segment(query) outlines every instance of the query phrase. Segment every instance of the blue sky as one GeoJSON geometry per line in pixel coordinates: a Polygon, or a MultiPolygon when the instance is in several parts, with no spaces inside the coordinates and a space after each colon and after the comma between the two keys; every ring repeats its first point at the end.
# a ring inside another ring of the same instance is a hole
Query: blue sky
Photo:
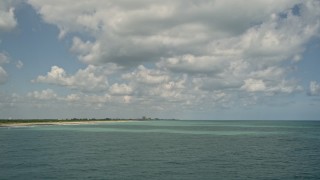
{"type": "Polygon", "coordinates": [[[320,58],[320,4],[319,0],[244,1],[203,1],[183,0],[171,1],[167,0],[155,1],[135,0],[85,1],[59,0],[55,1],[35,0],[24,1],[16,0],[0,1],[0,118],[103,118],[107,117],[118,118],[138,118],[143,116],[164,118],[197,119],[300,119],[319,120],[320,114],[320,58]]]}

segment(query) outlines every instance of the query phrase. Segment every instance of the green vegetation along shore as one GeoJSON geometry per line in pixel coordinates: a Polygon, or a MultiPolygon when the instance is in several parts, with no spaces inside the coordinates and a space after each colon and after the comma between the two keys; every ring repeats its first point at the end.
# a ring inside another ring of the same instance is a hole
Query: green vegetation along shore
{"type": "Polygon", "coordinates": [[[0,119],[0,127],[17,126],[22,126],[41,125],[63,125],[82,124],[90,124],[104,122],[114,122],[133,121],[137,121],[142,119],[108,119],[110,118],[102,119],[80,119],[74,118],[72,119],[11,119],[13,120],[5,119],[0,119]]]}
{"type": "MultiPolygon", "coordinates": [[[[118,121],[125,120],[123,119],[77,119],[73,118],[75,119],[11,119],[13,120],[5,119],[0,119],[0,124],[13,123],[43,123],[48,122],[46,123],[55,122],[82,122],[99,121],[118,121]]],[[[124,119],[126,120],[128,120],[128,119],[124,119]]]]}

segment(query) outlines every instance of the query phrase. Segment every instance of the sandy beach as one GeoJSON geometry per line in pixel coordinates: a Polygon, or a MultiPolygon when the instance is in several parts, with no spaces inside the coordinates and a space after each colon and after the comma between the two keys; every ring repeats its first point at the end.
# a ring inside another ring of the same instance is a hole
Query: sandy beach
{"type": "Polygon", "coordinates": [[[76,125],[91,124],[106,123],[123,122],[129,122],[126,120],[112,120],[108,121],[83,121],[61,122],[62,121],[56,122],[34,122],[10,123],[0,123],[0,127],[20,127],[31,126],[48,125],[76,125]]]}

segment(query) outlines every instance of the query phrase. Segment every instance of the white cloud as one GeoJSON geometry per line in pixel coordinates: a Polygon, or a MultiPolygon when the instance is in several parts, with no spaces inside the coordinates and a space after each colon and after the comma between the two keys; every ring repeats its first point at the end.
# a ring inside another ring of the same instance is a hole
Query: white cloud
{"type": "Polygon", "coordinates": [[[167,101],[167,100],[174,101],[183,99],[182,96],[182,91],[186,88],[185,85],[187,77],[183,75],[181,76],[176,76],[169,73],[170,72],[154,69],[150,69],[145,67],[141,65],[134,71],[130,73],[124,74],[122,77],[124,81],[127,81],[134,90],[134,95],[139,98],[140,101],[150,101],[154,102],[167,101]]]}
{"type": "Polygon", "coordinates": [[[16,67],[19,69],[21,69],[23,66],[24,65],[22,61],[20,61],[20,60],[16,62],[16,67]]]}
{"type": "Polygon", "coordinates": [[[7,63],[11,62],[10,61],[9,57],[5,54],[7,53],[2,52],[1,54],[0,52],[0,65],[7,63]]]}
{"type": "Polygon", "coordinates": [[[133,89],[129,86],[125,84],[120,84],[117,83],[113,84],[110,88],[110,93],[113,95],[130,95],[133,91],[133,89]]]}
{"type": "Polygon", "coordinates": [[[272,81],[267,90],[267,93],[272,95],[280,93],[290,94],[294,93],[301,92],[304,90],[302,86],[301,86],[296,82],[292,80],[291,81],[287,80],[281,80],[281,82],[277,82],[276,84],[272,84],[272,81]]]}
{"type": "MultiPolygon", "coordinates": [[[[182,106],[195,108],[214,107],[230,107],[238,101],[245,105],[254,104],[260,101],[265,96],[271,96],[281,94],[292,94],[303,90],[298,81],[290,77],[290,67],[303,60],[303,54],[307,44],[312,38],[320,35],[320,2],[316,0],[305,1],[299,0],[274,0],[258,1],[254,0],[224,1],[204,1],[182,0],[172,1],[168,0],[156,1],[135,0],[137,1],[118,0],[102,1],[98,0],[84,1],[58,0],[54,1],[38,0],[27,1],[36,9],[45,22],[55,25],[60,29],[59,39],[71,38],[70,51],[76,55],[80,61],[86,63],[87,67],[69,75],[62,67],[53,66],[47,75],[38,76],[33,82],[46,83],[63,86],[82,91],[99,91],[97,95],[71,94],[65,97],[66,101],[73,102],[85,101],[102,105],[107,102],[130,103],[153,106],[157,104],[159,109],[173,108],[167,102],[174,102],[182,106]]],[[[315,94],[318,83],[312,82],[310,86],[310,94],[315,94]]]]}
{"type": "Polygon", "coordinates": [[[150,89],[150,95],[155,96],[157,96],[163,98],[163,100],[172,101],[179,101],[184,100],[185,96],[183,92],[184,88],[185,88],[184,85],[185,81],[183,80],[179,80],[181,81],[171,81],[164,83],[159,86],[150,89]]]}
{"type": "Polygon", "coordinates": [[[76,102],[82,99],[81,98],[78,94],[71,94],[69,95],[64,99],[68,102],[76,102]]]}
{"type": "Polygon", "coordinates": [[[73,44],[71,48],[71,51],[79,54],[78,59],[89,64],[94,62],[98,59],[102,58],[103,56],[101,47],[100,43],[93,43],[89,41],[84,42],[78,37],[74,37],[73,40],[73,44]]]}
{"type": "MultiPolygon", "coordinates": [[[[222,40],[229,41],[234,37],[246,34],[245,38],[251,42],[248,49],[255,48],[250,56],[256,55],[263,53],[279,55],[293,46],[298,46],[308,33],[311,36],[317,25],[315,18],[311,18],[316,12],[315,8],[303,3],[302,9],[307,9],[301,12],[302,16],[297,17],[290,14],[289,10],[296,4],[302,2],[298,0],[266,1],[231,1],[201,1],[197,2],[181,0],[177,1],[149,1],[139,0],[132,3],[128,1],[104,1],[76,2],[77,6],[65,5],[75,3],[71,1],[61,1],[49,2],[42,0],[30,0],[29,3],[33,5],[42,16],[46,22],[57,25],[61,29],[60,37],[69,32],[77,32],[88,33],[96,39],[88,41],[75,36],[71,50],[79,55],[79,59],[90,64],[96,64],[108,62],[113,62],[123,65],[136,64],[152,60],[158,60],[163,57],[182,56],[189,54],[205,54],[211,42],[222,40]],[[287,13],[289,17],[284,20],[278,17],[278,13],[287,13]],[[283,46],[283,40],[290,47],[283,46]],[[281,34],[287,30],[289,34],[281,34]],[[293,26],[297,28],[285,28],[293,26]],[[284,24],[279,27],[279,23],[284,24]],[[302,33],[301,29],[306,29],[302,33]],[[307,11],[312,8],[311,12],[307,11]]],[[[230,43],[226,49],[233,48],[230,43]]]]}
{"type": "Polygon", "coordinates": [[[31,82],[45,83],[52,84],[69,87],[69,88],[82,90],[83,91],[99,91],[107,89],[108,85],[108,83],[107,78],[102,69],[102,68],[90,65],[87,68],[78,70],[74,75],[68,75],[63,68],[61,68],[57,66],[53,66],[52,65],[50,73],[49,71],[46,76],[39,76],[34,80],[31,82]]]}
{"type": "Polygon", "coordinates": [[[40,91],[35,91],[28,93],[28,95],[27,96],[31,98],[33,98],[39,100],[53,100],[57,99],[58,96],[57,95],[52,89],[48,89],[40,91]]]}
{"type": "Polygon", "coordinates": [[[0,1],[0,32],[9,31],[16,27],[17,23],[16,18],[15,20],[14,10],[15,10],[13,6],[13,1],[11,0],[7,0],[5,1],[0,1]]]}
{"type": "Polygon", "coordinates": [[[320,96],[320,85],[319,83],[315,81],[311,81],[309,87],[309,93],[307,93],[311,96],[320,96]]]}
{"type": "Polygon", "coordinates": [[[129,104],[132,100],[132,96],[125,96],[123,97],[123,101],[125,104],[129,104]]]}
{"type": "Polygon", "coordinates": [[[153,70],[145,68],[143,65],[141,65],[133,72],[122,75],[123,79],[133,81],[137,81],[144,84],[148,84],[151,85],[163,83],[168,81],[170,77],[166,74],[165,73],[158,70],[152,69],[153,70]]]}
{"type": "Polygon", "coordinates": [[[268,66],[270,67],[256,71],[251,72],[249,75],[250,77],[254,77],[255,78],[269,80],[274,80],[272,81],[278,80],[284,77],[286,73],[286,70],[284,68],[275,66],[268,66]]]}
{"type": "Polygon", "coordinates": [[[243,82],[239,81],[240,80],[233,76],[221,78],[217,77],[209,77],[205,76],[207,77],[201,77],[193,78],[193,80],[194,88],[195,88],[207,91],[224,90],[235,89],[240,88],[243,82]]]}
{"type": "Polygon", "coordinates": [[[283,0],[279,1],[231,1],[201,1],[197,2],[189,1],[150,1],[138,0],[133,3],[126,1],[113,1],[103,2],[94,0],[89,2],[77,2],[77,6],[66,6],[66,4],[73,4],[73,1],[61,1],[49,2],[42,0],[30,0],[29,3],[33,5],[42,16],[46,22],[57,25],[60,29],[62,36],[68,33],[77,32],[86,33],[93,37],[89,40],[83,40],[75,36],[70,50],[78,55],[79,60],[89,64],[100,64],[112,62],[125,66],[138,65],[144,62],[153,62],[165,59],[161,64],[173,71],[202,72],[219,70],[224,67],[224,61],[234,61],[242,59],[251,63],[260,64],[256,66],[277,65],[285,60],[292,59],[296,61],[304,49],[304,44],[313,36],[319,32],[319,14],[316,7],[320,6],[318,1],[283,0]],[[299,7],[299,15],[292,10],[295,5],[299,7]]]}
{"type": "Polygon", "coordinates": [[[47,73],[47,76],[40,76],[33,82],[42,82],[55,83],[60,84],[58,83],[62,82],[61,84],[65,85],[64,81],[66,80],[64,80],[66,76],[66,73],[63,68],[61,68],[57,66],[52,66],[51,69],[51,71],[47,73]]]}
{"type": "Polygon", "coordinates": [[[227,67],[227,59],[221,58],[222,57],[208,56],[204,56],[196,57],[193,55],[188,54],[186,55],[177,57],[173,57],[169,58],[165,61],[159,62],[158,66],[162,67],[167,68],[170,70],[178,72],[193,73],[218,73],[222,71],[223,71],[223,69],[227,67]]]}
{"type": "Polygon", "coordinates": [[[70,103],[71,105],[75,105],[92,106],[97,106],[95,105],[101,106],[108,102],[111,102],[111,97],[109,94],[95,95],[90,95],[82,93],[72,93],[74,94],[70,94],[65,97],[60,97],[61,100],[70,103]]]}
{"type": "MultiPolygon", "coordinates": [[[[54,90],[50,89],[44,89],[46,90],[28,92],[26,97],[32,100],[33,104],[41,104],[46,101],[64,104],[65,102],[69,105],[76,106],[94,106],[98,105],[101,106],[108,102],[111,102],[112,100],[111,96],[107,94],[96,95],[94,94],[91,95],[83,93],[72,93],[65,96],[64,96],[57,94],[54,90]]],[[[22,99],[23,101],[23,97],[19,97],[21,101],[22,99]]]]}
{"type": "Polygon", "coordinates": [[[266,86],[265,84],[262,80],[250,79],[246,79],[245,82],[245,84],[240,88],[243,89],[249,92],[255,92],[264,91],[266,90],[266,86]]]}

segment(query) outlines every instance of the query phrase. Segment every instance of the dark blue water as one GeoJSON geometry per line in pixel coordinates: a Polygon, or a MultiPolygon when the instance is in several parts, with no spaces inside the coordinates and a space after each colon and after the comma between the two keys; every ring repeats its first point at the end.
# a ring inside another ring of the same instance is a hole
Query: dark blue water
{"type": "Polygon", "coordinates": [[[302,121],[150,121],[146,122],[128,122],[104,123],[92,125],[42,126],[14,128],[0,128],[0,179],[136,179],[141,180],[148,179],[320,179],[320,122],[302,121]]]}

